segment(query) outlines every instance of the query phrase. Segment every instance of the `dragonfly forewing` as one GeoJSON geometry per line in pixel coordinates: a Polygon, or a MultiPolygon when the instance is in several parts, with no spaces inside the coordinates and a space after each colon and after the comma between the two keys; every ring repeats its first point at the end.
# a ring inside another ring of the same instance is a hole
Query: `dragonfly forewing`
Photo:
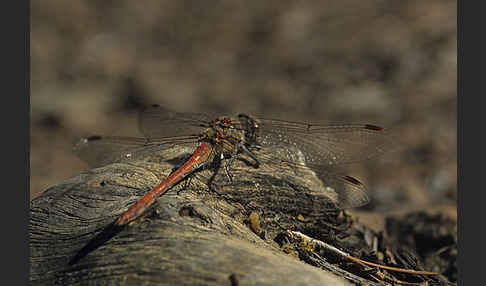
{"type": "Polygon", "coordinates": [[[193,113],[185,113],[172,111],[158,105],[151,105],[141,110],[138,120],[139,128],[143,135],[148,138],[170,137],[188,135],[198,134],[205,128],[209,127],[209,122],[216,118],[205,114],[193,113]]]}
{"type": "Polygon", "coordinates": [[[175,146],[186,147],[190,150],[196,149],[198,143],[198,136],[182,136],[166,138],[145,138],[129,137],[107,136],[92,136],[80,139],[74,147],[74,152],[91,166],[96,167],[102,166],[110,163],[137,160],[153,156],[158,152],[175,146]]]}
{"type": "Polygon", "coordinates": [[[317,165],[329,166],[359,162],[365,160],[378,156],[389,150],[394,143],[386,130],[377,126],[366,124],[347,124],[327,125],[311,124],[274,120],[261,119],[261,137],[260,142],[263,147],[268,146],[294,146],[300,149],[304,155],[307,163],[317,165]]]}

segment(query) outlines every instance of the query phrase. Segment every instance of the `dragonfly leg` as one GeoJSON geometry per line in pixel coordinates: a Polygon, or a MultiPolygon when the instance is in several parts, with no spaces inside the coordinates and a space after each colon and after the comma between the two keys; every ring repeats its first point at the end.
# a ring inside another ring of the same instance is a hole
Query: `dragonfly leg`
{"type": "MultiPolygon", "coordinates": [[[[249,149],[244,145],[242,145],[241,148],[243,151],[245,153],[253,159],[254,163],[253,162],[253,167],[258,168],[260,164],[260,162],[255,154],[249,149]]],[[[256,145],[251,147],[257,149],[261,149],[261,146],[256,145]]]]}
{"type": "Polygon", "coordinates": [[[234,161],[238,156],[239,147],[240,145],[235,144],[231,155],[225,165],[225,173],[230,183],[233,183],[233,177],[230,172],[230,169],[234,161]]]}
{"type": "MultiPolygon", "coordinates": [[[[233,177],[231,174],[230,169],[234,161],[237,157],[238,153],[238,149],[236,148],[241,147],[242,151],[250,156],[254,162],[253,161],[251,165],[256,168],[261,164],[255,154],[252,153],[245,145],[237,146],[235,145],[236,147],[232,154],[228,160],[225,165],[225,174],[231,184],[233,181],[233,177]]],[[[260,149],[262,147],[255,145],[254,148],[260,149]]]]}
{"type": "Polygon", "coordinates": [[[236,157],[237,156],[231,156],[228,160],[228,161],[225,165],[225,172],[226,176],[228,179],[231,184],[233,181],[233,177],[230,172],[230,168],[233,162],[236,157]]]}
{"type": "Polygon", "coordinates": [[[211,176],[208,181],[207,184],[209,191],[213,192],[219,195],[221,195],[217,190],[220,186],[214,182],[215,179],[221,168],[221,160],[219,159],[215,159],[211,165],[211,168],[215,171],[213,171],[211,176]]]}

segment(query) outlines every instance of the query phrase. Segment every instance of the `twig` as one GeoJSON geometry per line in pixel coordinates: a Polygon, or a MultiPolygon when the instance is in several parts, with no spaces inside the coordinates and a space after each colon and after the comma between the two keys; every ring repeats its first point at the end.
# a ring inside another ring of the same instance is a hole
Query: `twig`
{"type": "Polygon", "coordinates": [[[310,237],[297,231],[293,231],[287,230],[288,234],[292,237],[297,236],[307,243],[311,244],[315,244],[320,246],[348,259],[359,264],[364,265],[362,264],[377,267],[383,269],[399,272],[406,273],[421,275],[436,275],[441,274],[437,272],[421,271],[423,270],[406,269],[377,264],[372,262],[370,262],[354,257],[347,253],[338,249],[335,247],[319,240],[310,237]]]}

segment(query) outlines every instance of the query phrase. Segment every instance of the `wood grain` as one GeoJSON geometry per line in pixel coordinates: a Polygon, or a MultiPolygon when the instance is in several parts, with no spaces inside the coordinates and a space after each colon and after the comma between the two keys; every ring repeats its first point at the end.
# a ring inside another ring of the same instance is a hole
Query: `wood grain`
{"type": "Polygon", "coordinates": [[[156,204],[137,220],[122,228],[113,228],[112,224],[118,216],[147,191],[166,177],[179,162],[187,150],[179,150],[175,147],[155,156],[135,162],[122,162],[87,171],[47,190],[31,202],[31,215],[29,228],[30,242],[30,277],[32,285],[231,285],[235,283],[242,285],[351,285],[348,281],[332,273],[303,263],[296,256],[285,253],[273,239],[287,229],[299,230],[312,228],[315,222],[327,217],[329,202],[326,198],[315,194],[319,181],[309,172],[282,169],[279,173],[263,168],[254,169],[241,161],[235,162],[231,169],[233,180],[231,185],[222,171],[214,177],[211,191],[206,184],[207,178],[211,177],[212,171],[205,170],[178,185],[159,198],[156,204]],[[252,212],[260,213],[260,223],[266,234],[263,240],[250,229],[248,217],[252,212]]]}

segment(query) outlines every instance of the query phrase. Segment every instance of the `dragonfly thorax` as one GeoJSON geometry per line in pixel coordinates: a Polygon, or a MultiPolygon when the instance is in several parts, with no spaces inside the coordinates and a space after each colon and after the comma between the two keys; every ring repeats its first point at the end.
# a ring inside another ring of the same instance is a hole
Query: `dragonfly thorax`
{"type": "Polygon", "coordinates": [[[258,146],[257,142],[260,132],[259,124],[256,120],[245,114],[239,114],[237,120],[227,117],[220,117],[210,122],[207,129],[201,134],[200,141],[208,142],[214,146],[217,153],[221,154],[226,158],[234,157],[236,154],[243,150],[247,152],[249,149],[253,149],[258,146]]]}

